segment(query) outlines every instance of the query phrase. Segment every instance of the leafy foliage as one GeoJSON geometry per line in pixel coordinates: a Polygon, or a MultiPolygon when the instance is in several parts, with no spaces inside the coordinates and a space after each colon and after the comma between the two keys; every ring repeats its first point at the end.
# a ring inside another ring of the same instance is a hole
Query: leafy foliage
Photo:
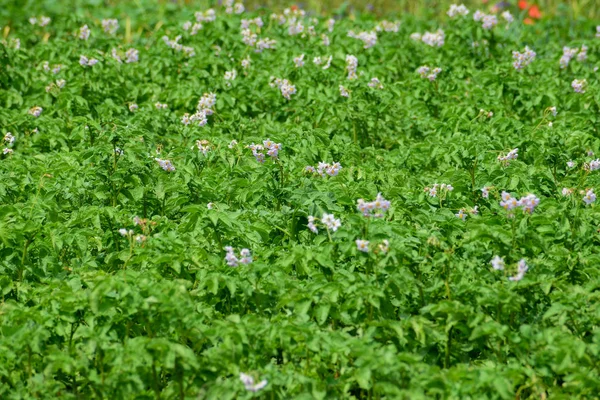
{"type": "Polygon", "coordinates": [[[347,32],[370,32],[380,23],[367,14],[354,19],[338,15],[331,33],[326,18],[300,17],[306,32],[293,36],[264,10],[239,15],[218,7],[216,21],[205,21],[196,35],[182,27],[199,9],[143,1],[106,8],[97,2],[70,12],[48,0],[27,10],[52,17],[49,25],[34,24],[13,4],[1,11],[5,25],[0,53],[0,122],[8,151],[0,159],[0,398],[283,398],[287,399],[378,398],[426,399],[596,398],[600,390],[600,294],[599,211],[583,202],[581,191],[598,188],[600,177],[590,166],[600,147],[598,136],[599,95],[596,74],[598,44],[591,20],[549,19],[527,27],[518,20],[486,30],[470,16],[431,22],[404,15],[396,32],[377,31],[377,43],[369,48],[347,32]],[[251,28],[259,37],[276,39],[275,48],[257,52],[242,42],[240,19],[261,16],[265,26],[251,28]],[[499,204],[502,190],[518,198],[533,192],[541,201],[532,214],[517,209],[512,217],[499,204]],[[205,126],[181,123],[184,113],[193,114],[203,93],[216,93],[216,102],[205,126]],[[357,199],[374,200],[379,192],[392,203],[383,218],[366,218],[357,209],[357,199]],[[258,163],[248,146],[268,139],[282,144],[277,156],[258,163]],[[253,262],[233,268],[225,263],[225,246],[251,250],[253,262]],[[329,213],[342,220],[340,229],[310,232],[308,220],[329,213]],[[445,45],[435,48],[409,37],[414,32],[432,31],[445,29],[445,45]],[[559,67],[563,46],[575,47],[588,46],[588,58],[559,67]],[[538,54],[522,71],[513,69],[512,51],[520,51],[527,45],[538,54]],[[337,175],[307,173],[305,168],[322,162],[342,164],[337,175]],[[259,391],[247,391],[239,378],[241,372],[269,383],[259,391]],[[270,77],[286,79],[297,89],[287,101],[270,77]],[[346,55],[358,57],[357,80],[347,80],[346,55]],[[433,81],[421,78],[416,69],[425,65],[443,69],[433,81]],[[115,35],[103,31],[101,18],[118,18],[121,23],[115,35]],[[121,59],[132,48],[139,50],[139,62],[120,62],[111,55],[114,48],[121,59]],[[432,198],[427,189],[435,183],[451,184],[454,189],[432,198]],[[509,281],[522,258],[529,267],[522,280],[509,281]],[[179,35],[195,56],[165,44],[179,35]],[[504,257],[505,271],[495,271],[489,262],[495,256],[504,257]],[[571,89],[573,79],[587,79],[585,94],[571,89]],[[497,158],[518,147],[518,158],[502,163],[497,158]],[[332,55],[331,66],[315,65],[312,58],[332,55]],[[80,66],[80,55],[100,60],[95,66],[80,66]],[[170,161],[176,170],[164,171],[154,158],[170,161]],[[355,240],[369,240],[369,252],[358,251],[355,240]],[[88,40],[78,38],[85,23],[92,32],[88,40]],[[305,65],[299,69],[292,60],[305,53],[305,65]],[[226,81],[224,74],[235,69],[238,77],[226,81]],[[376,76],[384,88],[367,85],[376,76]],[[39,117],[32,116],[31,107],[42,107],[39,117]],[[348,90],[349,97],[340,96],[340,84],[348,90]]]}

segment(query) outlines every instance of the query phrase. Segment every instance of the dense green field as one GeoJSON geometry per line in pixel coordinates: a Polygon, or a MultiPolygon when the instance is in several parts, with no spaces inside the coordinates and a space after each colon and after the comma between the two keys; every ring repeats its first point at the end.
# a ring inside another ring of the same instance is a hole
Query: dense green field
{"type": "Polygon", "coordinates": [[[546,17],[531,25],[523,24],[524,12],[488,14],[490,7],[453,10],[436,20],[406,15],[385,21],[370,14],[305,14],[301,9],[244,11],[242,5],[215,6],[214,11],[179,3],[141,1],[108,6],[100,2],[72,9],[47,2],[23,8],[14,2],[0,12],[0,126],[4,147],[0,165],[0,399],[475,399],[599,399],[600,389],[600,215],[594,191],[600,190],[598,58],[600,44],[594,20],[546,17]]]}

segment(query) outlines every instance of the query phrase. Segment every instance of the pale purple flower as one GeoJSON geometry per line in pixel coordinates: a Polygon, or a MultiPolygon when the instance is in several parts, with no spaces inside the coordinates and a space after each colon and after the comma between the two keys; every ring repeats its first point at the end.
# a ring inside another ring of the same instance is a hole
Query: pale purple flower
{"type": "Polygon", "coordinates": [[[583,198],[583,201],[588,205],[592,204],[596,200],[596,196],[593,190],[594,189],[587,189],[583,198]]]}
{"type": "Polygon", "coordinates": [[[91,32],[87,25],[83,25],[79,30],[79,39],[84,40],[88,40],[89,37],[91,32]]]}
{"type": "Polygon", "coordinates": [[[587,86],[587,82],[586,79],[584,79],[580,80],[576,79],[572,81],[571,86],[576,93],[585,93],[585,90],[587,86]]]}
{"type": "Polygon", "coordinates": [[[103,19],[102,22],[101,21],[104,32],[110,34],[110,35],[114,35],[118,29],[119,25],[118,20],[114,19],[103,19]]]}

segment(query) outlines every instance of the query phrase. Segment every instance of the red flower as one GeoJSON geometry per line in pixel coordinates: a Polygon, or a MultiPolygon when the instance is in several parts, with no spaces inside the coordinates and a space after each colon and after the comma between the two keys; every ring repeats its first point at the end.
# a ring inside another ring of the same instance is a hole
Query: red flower
{"type": "Polygon", "coordinates": [[[527,25],[531,25],[535,23],[534,22],[531,18],[525,18],[523,21],[523,23],[527,25]]]}
{"type": "Polygon", "coordinates": [[[523,10],[527,8],[529,6],[526,0],[519,0],[518,5],[519,9],[523,10]]]}
{"type": "Polygon", "coordinates": [[[530,7],[529,12],[529,16],[535,19],[540,19],[541,17],[541,13],[538,6],[536,5],[534,5],[530,7]]]}

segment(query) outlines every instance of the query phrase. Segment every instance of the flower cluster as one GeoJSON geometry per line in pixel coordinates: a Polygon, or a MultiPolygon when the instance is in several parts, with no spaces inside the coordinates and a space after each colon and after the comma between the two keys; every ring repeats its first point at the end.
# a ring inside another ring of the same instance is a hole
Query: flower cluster
{"type": "Polygon", "coordinates": [[[438,193],[443,195],[454,190],[453,186],[449,184],[445,184],[445,183],[440,184],[434,183],[431,188],[429,187],[425,187],[423,191],[428,192],[429,196],[433,197],[437,197],[438,193]]]}
{"type": "Polygon", "coordinates": [[[587,59],[587,53],[588,47],[582,44],[581,49],[575,48],[563,47],[563,53],[559,61],[560,67],[563,69],[567,67],[572,59],[576,56],[578,61],[583,61],[587,59]]]}
{"type": "Polygon", "coordinates": [[[421,78],[426,78],[430,81],[432,82],[437,78],[438,74],[442,72],[442,69],[438,67],[433,68],[433,69],[428,66],[422,66],[417,69],[417,71],[421,78]]]}
{"type": "MultiPolygon", "coordinates": [[[[230,71],[226,71],[224,75],[224,80],[229,81],[235,80],[237,76],[237,71],[234,69],[230,71]]],[[[229,84],[231,83],[227,82],[228,85],[231,85],[229,84]]]]}
{"type": "Polygon", "coordinates": [[[233,14],[231,13],[239,14],[243,13],[245,10],[244,4],[240,3],[235,3],[234,5],[234,0],[225,0],[224,5],[226,8],[225,12],[228,14],[233,14]]]}
{"type": "Polygon", "coordinates": [[[40,116],[43,110],[43,108],[38,106],[33,106],[35,107],[30,108],[28,112],[31,115],[37,118],[38,117],[40,116]]]}
{"type": "Polygon", "coordinates": [[[80,56],[79,64],[84,67],[89,66],[89,67],[93,66],[99,62],[97,59],[93,58],[89,58],[83,55],[80,56]]]}
{"type": "Polygon", "coordinates": [[[524,259],[522,259],[518,262],[517,269],[517,274],[513,276],[509,277],[509,280],[514,281],[518,281],[522,280],[525,274],[528,270],[529,269],[524,259]]]}
{"type": "Polygon", "coordinates": [[[296,93],[296,88],[289,80],[285,79],[276,78],[272,76],[269,85],[272,87],[278,87],[280,90],[282,95],[285,99],[290,100],[292,95],[296,93]]]}
{"type": "MultiPolygon", "coordinates": [[[[210,142],[207,140],[196,140],[195,145],[201,153],[202,152],[206,157],[207,153],[211,150],[210,142]]],[[[192,150],[194,147],[195,146],[192,146],[192,150]]]]}
{"type": "MultiPolygon", "coordinates": [[[[517,265],[517,271],[516,275],[509,277],[509,280],[514,281],[519,281],[523,279],[525,274],[529,268],[526,263],[525,259],[521,259],[517,265]]],[[[503,257],[496,256],[492,257],[491,264],[493,269],[501,271],[504,270],[506,265],[503,257]]]]}
{"type": "Polygon", "coordinates": [[[346,58],[346,70],[348,73],[347,79],[351,80],[357,78],[357,74],[356,73],[358,64],[358,60],[355,56],[351,55],[347,55],[346,58]]]}
{"type": "Polygon", "coordinates": [[[261,38],[263,39],[259,39],[256,43],[256,47],[255,52],[260,54],[263,50],[268,49],[274,49],[276,44],[276,41],[268,38],[261,38]]]}
{"type": "Polygon", "coordinates": [[[516,160],[518,157],[518,148],[515,148],[510,151],[505,155],[500,155],[497,157],[498,161],[502,163],[503,165],[507,166],[509,165],[511,160],[516,160]]]}
{"type": "Polygon", "coordinates": [[[586,204],[586,205],[590,205],[591,203],[595,202],[596,198],[596,196],[593,189],[587,189],[586,191],[582,191],[583,195],[584,193],[583,200],[586,204]]]}
{"type": "Polygon", "coordinates": [[[319,65],[319,66],[325,63],[322,68],[324,70],[329,69],[333,56],[329,56],[325,62],[322,57],[318,56],[313,58],[313,62],[315,65],[319,65]]]}
{"type": "Polygon", "coordinates": [[[485,14],[479,10],[474,13],[473,18],[474,20],[479,22],[480,20],[482,23],[482,28],[487,30],[491,29],[498,24],[498,20],[496,16],[491,14],[485,14]]]}
{"type": "Polygon", "coordinates": [[[114,19],[104,19],[101,21],[104,32],[113,35],[118,31],[119,25],[118,20],[114,19]]]}
{"type": "Polygon", "coordinates": [[[229,266],[233,267],[237,267],[240,263],[246,265],[250,264],[252,262],[252,258],[249,249],[244,248],[240,250],[239,258],[235,255],[233,247],[228,246],[224,248],[226,252],[225,260],[229,266]]]}
{"type": "Polygon", "coordinates": [[[209,9],[204,12],[199,11],[194,13],[197,22],[212,22],[216,20],[216,14],[215,10],[211,8],[212,9],[209,9]]]}
{"type": "Polygon", "coordinates": [[[89,36],[90,36],[91,32],[87,25],[83,25],[79,30],[79,39],[84,40],[88,40],[89,36]]]}
{"type": "MultiPolygon", "coordinates": [[[[4,142],[6,142],[8,146],[12,145],[14,143],[15,139],[11,132],[7,132],[4,137],[4,142]]],[[[3,154],[8,154],[13,153],[13,149],[9,148],[9,147],[5,147],[3,150],[3,154]]]]}
{"type": "Polygon", "coordinates": [[[453,3],[447,13],[447,15],[451,18],[453,18],[459,15],[461,16],[465,16],[469,14],[469,11],[464,4],[457,5],[453,3]]]}
{"type": "Polygon", "coordinates": [[[47,72],[52,71],[53,74],[57,74],[61,71],[62,67],[62,65],[60,64],[55,64],[51,69],[48,61],[45,61],[42,66],[43,70],[47,72]]]}
{"type": "Polygon", "coordinates": [[[524,68],[530,64],[536,57],[536,53],[527,46],[526,46],[523,52],[514,51],[512,52],[513,60],[513,66],[516,70],[520,70],[524,68]]]}
{"type": "Polygon", "coordinates": [[[424,34],[416,33],[411,34],[410,37],[413,40],[417,41],[421,41],[426,44],[432,47],[440,47],[444,45],[445,39],[445,34],[443,30],[439,29],[435,32],[430,32],[426,31],[424,34]]]}
{"type": "Polygon", "coordinates": [[[46,86],[46,92],[49,92],[55,87],[59,89],[63,88],[66,84],[66,80],[62,79],[59,79],[55,81],[57,82],[53,82],[46,86]]]}
{"type": "Polygon", "coordinates": [[[174,40],[168,39],[170,38],[166,35],[162,37],[162,39],[167,46],[179,52],[183,52],[186,56],[191,57],[195,56],[195,51],[193,47],[188,46],[184,46],[179,43],[179,40],[181,40],[181,35],[178,35],[174,40]]]}
{"type": "Polygon", "coordinates": [[[589,162],[589,164],[585,164],[583,168],[590,171],[594,171],[600,169],[600,159],[596,159],[589,162]]]}
{"type": "Polygon", "coordinates": [[[279,150],[281,150],[282,146],[281,143],[275,143],[269,139],[264,140],[262,145],[253,143],[245,147],[251,149],[252,153],[255,158],[259,163],[263,163],[265,159],[265,156],[263,152],[266,149],[269,156],[273,159],[277,159],[279,150]]]}
{"type": "Polygon", "coordinates": [[[587,87],[587,83],[586,79],[583,79],[581,80],[576,79],[572,81],[571,86],[576,93],[585,93],[586,87],[587,87]]]}
{"type": "Polygon", "coordinates": [[[381,32],[381,31],[397,33],[399,31],[400,23],[399,21],[392,22],[390,21],[384,20],[380,22],[379,23],[375,28],[376,31],[381,32]]]}
{"type": "Polygon", "coordinates": [[[343,97],[347,97],[347,99],[350,95],[350,94],[347,88],[346,89],[343,85],[339,85],[339,87],[340,95],[343,97]]]}
{"type": "Polygon", "coordinates": [[[182,27],[185,31],[189,31],[192,36],[197,34],[199,30],[201,30],[203,27],[202,23],[198,22],[192,24],[192,22],[190,21],[186,21],[182,26],[182,27]]]}
{"type": "MultiPolygon", "coordinates": [[[[504,20],[509,24],[513,22],[514,20],[514,18],[512,14],[508,11],[503,11],[501,15],[504,20]]],[[[508,26],[507,27],[508,29],[508,26]]]]}
{"type": "Polygon", "coordinates": [[[174,166],[170,160],[166,160],[159,158],[157,158],[153,159],[157,162],[162,169],[168,172],[173,172],[176,170],[174,166]]]}
{"type": "Polygon", "coordinates": [[[323,162],[319,162],[317,168],[310,166],[305,166],[305,172],[316,173],[322,177],[329,176],[337,176],[342,168],[341,164],[339,162],[335,162],[331,164],[323,162]]]}
{"type": "MultiPolygon", "coordinates": [[[[357,239],[355,242],[358,250],[362,252],[367,253],[369,252],[369,246],[370,242],[367,240],[357,239]]],[[[377,248],[374,253],[380,252],[386,254],[389,250],[389,240],[385,239],[377,246],[377,248]]]]}
{"type": "Polygon", "coordinates": [[[368,84],[368,86],[372,88],[383,89],[384,86],[383,85],[377,77],[373,77],[368,84]]]}
{"type": "MultiPolygon", "coordinates": [[[[132,48],[128,50],[127,50],[125,54],[126,59],[125,60],[126,63],[131,63],[138,62],[139,60],[139,51],[136,49],[132,48]]],[[[122,61],[121,57],[118,52],[114,47],[111,51],[112,56],[117,62],[122,63],[122,61]]]]}
{"type": "MultiPolygon", "coordinates": [[[[324,213],[320,221],[327,230],[335,232],[341,225],[341,221],[335,218],[333,214],[324,213]]],[[[318,229],[315,223],[318,219],[313,216],[308,216],[308,222],[307,226],[314,234],[318,233],[318,229]]]]}
{"type": "Polygon", "coordinates": [[[166,109],[168,108],[168,105],[165,103],[156,102],[155,105],[155,107],[157,110],[166,109]]]}
{"type": "MultiPolygon", "coordinates": [[[[540,199],[532,194],[525,196],[518,200],[507,192],[503,191],[501,195],[502,200],[500,202],[500,206],[501,206],[508,211],[512,211],[514,209],[518,207],[522,208],[524,212],[532,213],[537,205],[539,205],[540,199]]],[[[512,213],[508,215],[512,216],[512,213]]]]}
{"type": "Polygon", "coordinates": [[[209,93],[204,93],[202,97],[200,99],[197,107],[198,111],[202,111],[203,112],[207,115],[212,115],[213,113],[213,108],[216,103],[216,94],[215,94],[211,92],[209,93]]]}
{"type": "Polygon", "coordinates": [[[44,27],[50,23],[51,22],[51,18],[44,16],[40,16],[39,18],[33,17],[29,18],[29,20],[30,24],[35,25],[37,24],[38,25],[42,27],[44,27]]]}
{"type": "Polygon", "coordinates": [[[377,42],[377,35],[376,31],[365,32],[361,32],[357,34],[352,31],[349,31],[347,35],[349,37],[360,40],[363,42],[363,47],[364,49],[368,49],[374,46],[377,42]]]}
{"type": "Polygon", "coordinates": [[[251,376],[244,373],[240,373],[240,379],[244,385],[246,390],[253,392],[257,392],[259,390],[264,388],[267,384],[267,380],[262,380],[262,381],[255,384],[254,382],[254,378],[251,376]]]}
{"type": "Polygon", "coordinates": [[[364,199],[357,199],[357,210],[361,212],[364,217],[383,218],[384,214],[391,207],[391,202],[387,200],[379,193],[378,193],[375,200],[368,202],[364,201],[364,199]]]}
{"type": "Polygon", "coordinates": [[[456,217],[464,221],[465,221],[468,214],[477,215],[478,213],[478,206],[475,206],[475,207],[469,210],[462,208],[455,214],[456,217]]]}
{"type": "Polygon", "coordinates": [[[294,57],[293,61],[296,68],[300,68],[304,66],[305,65],[304,60],[305,55],[303,54],[299,55],[301,56],[295,57],[294,57]]]}

